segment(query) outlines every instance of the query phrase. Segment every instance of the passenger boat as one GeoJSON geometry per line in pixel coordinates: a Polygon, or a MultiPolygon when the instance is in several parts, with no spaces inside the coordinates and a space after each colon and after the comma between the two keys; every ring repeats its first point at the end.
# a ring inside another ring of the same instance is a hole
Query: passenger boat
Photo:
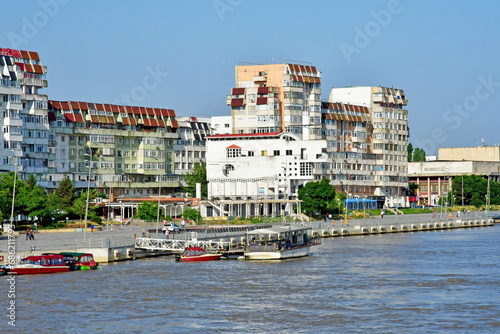
{"type": "Polygon", "coordinates": [[[75,262],[75,270],[94,270],[98,268],[98,263],[94,262],[93,254],[89,253],[67,252],[61,252],[60,254],[64,256],[72,256],[75,262]]]}
{"type": "Polygon", "coordinates": [[[205,249],[198,247],[187,247],[184,251],[184,252],[180,257],[180,261],[183,262],[209,261],[219,260],[222,255],[223,254],[213,253],[208,253],[205,249]]]}
{"type": "MultiPolygon", "coordinates": [[[[69,255],[65,255],[61,254],[63,257],[65,265],[69,267],[69,271],[74,271],[76,266],[76,262],[73,257],[74,256],[69,255]]],[[[51,253],[44,253],[41,255],[57,255],[59,254],[51,253]]]]}
{"type": "Polygon", "coordinates": [[[246,235],[247,244],[245,248],[244,257],[245,260],[278,260],[303,257],[308,256],[310,252],[310,247],[321,243],[308,236],[312,228],[301,226],[287,225],[265,229],[259,229],[247,232],[246,235]]]}
{"type": "Polygon", "coordinates": [[[65,272],[69,271],[69,267],[65,265],[63,255],[50,254],[52,255],[30,256],[22,259],[19,264],[12,266],[9,270],[8,274],[13,275],[36,274],[50,273],[61,272],[65,272]]]}

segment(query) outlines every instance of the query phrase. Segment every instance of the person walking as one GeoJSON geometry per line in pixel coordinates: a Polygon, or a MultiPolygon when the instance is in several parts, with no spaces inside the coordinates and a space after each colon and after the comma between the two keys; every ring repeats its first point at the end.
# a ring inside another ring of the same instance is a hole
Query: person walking
{"type": "Polygon", "coordinates": [[[94,233],[94,224],[91,224],[91,233],[94,233]]]}
{"type": "Polygon", "coordinates": [[[34,235],[34,231],[31,227],[30,232],[30,238],[31,240],[35,240],[34,235]]]}
{"type": "Polygon", "coordinates": [[[27,228],[26,233],[26,240],[30,240],[31,239],[30,236],[30,228],[27,228]]]}

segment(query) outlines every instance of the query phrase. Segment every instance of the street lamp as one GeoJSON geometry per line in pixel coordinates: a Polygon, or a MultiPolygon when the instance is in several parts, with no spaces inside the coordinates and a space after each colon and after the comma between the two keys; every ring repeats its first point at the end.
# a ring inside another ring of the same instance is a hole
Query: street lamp
{"type": "Polygon", "coordinates": [[[366,195],[365,195],[363,200],[364,216],[364,224],[365,222],[366,216],[365,212],[366,208],[366,195]]]}
{"type": "Polygon", "coordinates": [[[161,175],[159,175],[158,178],[158,206],[157,217],[156,234],[158,234],[159,226],[160,209],[160,205],[161,189],[161,175]]]}
{"type": "Polygon", "coordinates": [[[86,205],[85,218],[84,237],[84,243],[86,240],[86,231],[87,227],[88,209],[89,201],[90,183],[90,179],[92,167],[92,154],[90,154],[89,168],[88,181],[87,194],[86,205]]]}
{"type": "Polygon", "coordinates": [[[11,211],[10,228],[13,230],[14,209],[15,199],[17,175],[18,159],[17,155],[16,158],[16,163],[14,167],[14,180],[13,191],[12,204],[11,211]]]}

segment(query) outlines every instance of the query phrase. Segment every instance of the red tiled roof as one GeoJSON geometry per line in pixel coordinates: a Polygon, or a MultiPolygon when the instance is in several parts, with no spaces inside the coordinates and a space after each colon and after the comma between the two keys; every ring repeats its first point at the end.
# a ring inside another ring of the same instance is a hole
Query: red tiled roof
{"type": "Polygon", "coordinates": [[[225,149],[230,149],[237,148],[241,149],[241,147],[234,144],[229,146],[225,149]]]}

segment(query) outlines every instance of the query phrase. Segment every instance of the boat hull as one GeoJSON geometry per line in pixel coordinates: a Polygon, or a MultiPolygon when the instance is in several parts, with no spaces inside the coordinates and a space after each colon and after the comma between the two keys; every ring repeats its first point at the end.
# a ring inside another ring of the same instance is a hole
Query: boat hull
{"type": "Polygon", "coordinates": [[[18,265],[9,270],[8,274],[13,275],[37,274],[53,273],[60,272],[65,272],[69,271],[69,267],[65,266],[51,266],[31,265],[18,265]]]}
{"type": "Polygon", "coordinates": [[[219,260],[222,255],[223,254],[203,254],[205,255],[195,256],[181,256],[180,259],[181,262],[193,262],[212,261],[219,260]]]}
{"type": "Polygon", "coordinates": [[[310,248],[312,245],[303,246],[286,249],[271,251],[257,251],[245,252],[244,256],[246,260],[280,260],[287,259],[304,257],[310,255],[310,248]]]}

